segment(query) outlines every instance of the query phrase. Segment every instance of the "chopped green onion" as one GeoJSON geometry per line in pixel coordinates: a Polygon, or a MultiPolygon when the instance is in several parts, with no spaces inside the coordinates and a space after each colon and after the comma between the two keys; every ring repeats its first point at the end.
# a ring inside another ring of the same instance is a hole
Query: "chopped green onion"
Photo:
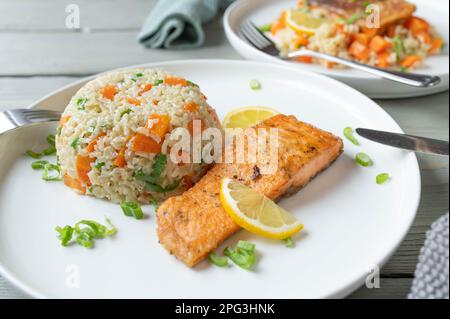
{"type": "Polygon", "coordinates": [[[96,161],[94,165],[94,169],[95,167],[98,171],[99,170],[104,166],[105,166],[105,162],[100,162],[96,161]]]}
{"type": "Polygon", "coordinates": [[[35,152],[31,150],[27,150],[25,154],[31,157],[32,158],[36,159],[40,159],[42,156],[42,154],[40,153],[35,152]]]}
{"type": "Polygon", "coordinates": [[[123,112],[121,112],[120,117],[121,119],[124,115],[129,114],[132,112],[132,109],[128,109],[124,110],[123,112]]]}
{"type": "Polygon", "coordinates": [[[85,228],[77,234],[77,236],[76,240],[77,244],[84,247],[89,249],[94,247],[94,239],[91,232],[87,229],[85,228]]]}
{"type": "Polygon", "coordinates": [[[283,239],[283,243],[284,242],[286,247],[289,248],[293,248],[295,247],[295,243],[291,237],[287,237],[289,238],[283,239]]]}
{"type": "Polygon", "coordinates": [[[246,241],[240,240],[237,245],[237,249],[239,250],[239,249],[247,251],[253,253],[255,251],[256,245],[252,243],[246,241]]]}
{"type": "Polygon", "coordinates": [[[360,152],[361,153],[357,153],[355,159],[357,163],[364,167],[367,167],[373,165],[373,162],[371,158],[366,153],[360,152]]]}
{"type": "Polygon", "coordinates": [[[208,257],[209,261],[213,264],[219,267],[224,267],[228,266],[228,258],[224,256],[221,257],[214,253],[210,253],[208,257]]]}
{"type": "Polygon", "coordinates": [[[164,81],[162,80],[158,80],[154,82],[154,86],[158,86],[164,83],[164,81]]]}
{"type": "Polygon", "coordinates": [[[144,215],[142,210],[139,204],[132,202],[125,202],[120,205],[124,214],[129,217],[133,217],[138,220],[143,219],[144,215]]]}
{"type": "Polygon", "coordinates": [[[259,29],[262,32],[267,32],[271,31],[272,25],[273,24],[264,24],[266,25],[259,26],[258,30],[259,29]]]}
{"type": "Polygon", "coordinates": [[[187,83],[192,86],[199,88],[200,86],[197,84],[193,82],[188,80],[187,83]]]}
{"type": "Polygon", "coordinates": [[[52,135],[48,135],[46,139],[48,143],[52,146],[55,146],[55,139],[56,139],[55,135],[51,134],[52,135]]]}
{"type": "Polygon", "coordinates": [[[31,167],[35,170],[43,170],[45,167],[49,162],[45,160],[39,160],[41,161],[36,161],[31,164],[31,167]]]}
{"type": "Polygon", "coordinates": [[[252,268],[256,261],[256,258],[254,252],[250,252],[246,250],[240,249],[236,251],[228,247],[224,249],[224,254],[232,260],[235,264],[244,269],[248,270],[252,268]]]}
{"type": "Polygon", "coordinates": [[[57,150],[56,151],[56,147],[54,146],[52,146],[48,148],[43,151],[43,154],[47,156],[55,155],[57,150]]]}
{"type": "Polygon", "coordinates": [[[80,142],[80,137],[78,137],[74,139],[71,144],[70,144],[73,149],[76,150],[77,150],[78,147],[80,142]]]}
{"type": "Polygon", "coordinates": [[[355,145],[359,146],[360,145],[358,140],[354,137],[353,133],[353,129],[350,127],[346,127],[343,132],[344,132],[344,136],[352,143],[355,145]]]}
{"type": "Polygon", "coordinates": [[[387,173],[383,173],[378,175],[377,175],[376,179],[376,183],[380,185],[385,183],[390,179],[390,175],[387,173]]]}
{"type": "Polygon", "coordinates": [[[253,90],[260,90],[261,88],[261,83],[257,80],[253,79],[255,80],[251,80],[250,83],[250,88],[253,90]]]}
{"type": "Polygon", "coordinates": [[[85,110],[85,107],[88,100],[88,98],[80,98],[76,101],[77,107],[77,109],[80,110],[85,110]]]}
{"type": "Polygon", "coordinates": [[[57,129],[57,135],[60,136],[62,131],[62,127],[60,125],[57,129]]]}
{"type": "Polygon", "coordinates": [[[72,227],[67,225],[63,228],[59,227],[59,226],[54,229],[59,233],[58,239],[59,238],[61,241],[61,245],[65,247],[68,246],[72,238],[74,230],[72,227]]]}
{"type": "Polygon", "coordinates": [[[85,231],[91,234],[92,238],[104,238],[106,234],[106,227],[97,222],[89,220],[83,220],[77,223],[76,223],[74,228],[76,233],[79,234],[85,231]],[[81,225],[87,226],[87,227],[80,228],[81,225]]]}
{"type": "Polygon", "coordinates": [[[59,166],[55,164],[47,163],[44,167],[44,172],[42,176],[42,179],[45,181],[58,181],[61,179],[60,172],[60,168],[59,166]]]}
{"type": "Polygon", "coordinates": [[[94,245],[94,239],[99,239],[115,235],[117,233],[117,229],[112,224],[109,219],[105,217],[107,227],[97,222],[89,220],[83,220],[75,224],[73,228],[70,226],[65,226],[64,228],[56,227],[56,231],[60,234],[59,237],[63,246],[68,246],[70,241],[75,233],[77,237],[75,240],[78,245],[88,248],[92,248],[94,245]]]}
{"type": "Polygon", "coordinates": [[[356,13],[354,14],[347,19],[344,20],[346,24],[353,24],[361,18],[363,17],[363,14],[361,13],[356,13]]]}
{"type": "Polygon", "coordinates": [[[409,72],[409,69],[405,67],[403,67],[403,66],[399,68],[399,71],[403,73],[405,73],[409,72]]]}
{"type": "Polygon", "coordinates": [[[395,36],[392,40],[393,48],[396,55],[397,62],[399,62],[401,58],[401,57],[405,50],[403,41],[399,36],[395,36]]]}
{"type": "Polygon", "coordinates": [[[139,80],[137,79],[144,76],[144,74],[142,73],[137,73],[130,79],[135,82],[139,80]]]}
{"type": "Polygon", "coordinates": [[[105,217],[105,221],[108,227],[109,227],[106,231],[106,236],[113,236],[117,233],[117,229],[111,222],[107,217],[105,217]]]}

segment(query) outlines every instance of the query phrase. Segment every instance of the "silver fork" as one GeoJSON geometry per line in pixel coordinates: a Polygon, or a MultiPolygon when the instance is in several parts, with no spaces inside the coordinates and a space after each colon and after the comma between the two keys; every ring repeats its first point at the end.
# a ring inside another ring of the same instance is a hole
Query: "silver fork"
{"type": "Polygon", "coordinates": [[[45,110],[23,109],[12,109],[0,113],[0,134],[1,134],[12,129],[35,123],[52,122],[60,120],[61,114],[60,112],[45,110]]]}
{"type": "Polygon", "coordinates": [[[421,87],[423,88],[436,86],[442,80],[436,76],[400,72],[398,71],[382,69],[365,64],[322,53],[306,49],[302,49],[288,53],[287,56],[281,56],[281,52],[271,40],[251,22],[245,22],[241,27],[240,32],[241,36],[246,39],[249,43],[257,49],[269,55],[283,59],[291,59],[302,56],[309,56],[330,61],[376,75],[386,79],[417,87],[421,87]]]}

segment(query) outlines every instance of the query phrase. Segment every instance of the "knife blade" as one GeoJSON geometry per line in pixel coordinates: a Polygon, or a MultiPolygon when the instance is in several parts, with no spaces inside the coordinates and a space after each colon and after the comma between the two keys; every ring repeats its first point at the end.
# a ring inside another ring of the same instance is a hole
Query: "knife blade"
{"type": "Polygon", "coordinates": [[[357,134],[372,141],[383,144],[398,148],[409,150],[417,152],[426,153],[449,156],[449,142],[445,141],[421,137],[411,135],[394,133],[374,130],[359,128],[356,130],[357,134]]]}

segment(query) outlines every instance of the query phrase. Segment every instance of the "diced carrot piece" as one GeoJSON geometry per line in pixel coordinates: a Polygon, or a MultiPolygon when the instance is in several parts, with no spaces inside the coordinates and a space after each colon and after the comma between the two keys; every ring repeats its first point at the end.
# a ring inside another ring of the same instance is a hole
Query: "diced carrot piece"
{"type": "Polygon", "coordinates": [[[381,36],[378,35],[371,39],[369,46],[370,50],[375,51],[373,52],[379,53],[383,51],[391,46],[391,43],[387,41],[381,36]]]}
{"type": "Polygon", "coordinates": [[[312,64],[313,62],[313,57],[309,56],[300,56],[295,58],[295,61],[308,64],[312,64]]]}
{"type": "Polygon", "coordinates": [[[199,108],[199,106],[195,103],[191,102],[191,103],[186,104],[184,107],[185,110],[191,112],[197,112],[199,108]]]}
{"type": "Polygon", "coordinates": [[[430,54],[434,54],[439,53],[443,45],[443,40],[440,38],[434,38],[432,42],[429,51],[430,54]]]}
{"type": "Polygon", "coordinates": [[[363,27],[362,29],[362,33],[364,33],[367,37],[369,41],[375,36],[379,33],[380,29],[375,28],[371,28],[363,27]]]}
{"type": "Polygon", "coordinates": [[[337,23],[339,24],[336,24],[336,33],[342,34],[345,33],[345,25],[341,23],[337,23]]]}
{"type": "Polygon", "coordinates": [[[150,91],[153,87],[153,85],[149,83],[147,84],[145,84],[141,91],[137,94],[140,96],[141,96],[146,92],[150,91]]]}
{"type": "Polygon", "coordinates": [[[408,30],[409,30],[414,34],[416,34],[423,31],[428,32],[430,26],[429,26],[428,22],[423,19],[413,16],[406,21],[405,26],[408,30]]]}
{"type": "Polygon", "coordinates": [[[168,115],[152,114],[151,114],[148,119],[146,126],[147,130],[148,129],[150,134],[155,135],[162,139],[163,139],[169,130],[170,128],[170,118],[168,115]]]}
{"type": "Polygon", "coordinates": [[[125,146],[121,148],[116,159],[114,160],[113,164],[118,167],[123,168],[127,163],[125,157],[126,148],[125,146]]]}
{"type": "Polygon", "coordinates": [[[369,44],[370,40],[369,36],[367,34],[363,33],[355,33],[351,35],[351,37],[352,41],[356,41],[366,46],[369,44]]]}
{"type": "Polygon", "coordinates": [[[109,100],[113,100],[115,95],[117,94],[118,90],[116,86],[114,85],[108,85],[103,88],[102,93],[103,97],[109,99],[109,100]]]}
{"type": "Polygon", "coordinates": [[[432,39],[431,35],[428,32],[422,31],[415,33],[416,38],[420,39],[422,41],[426,44],[431,45],[433,40],[432,39]]]}
{"type": "Polygon", "coordinates": [[[389,67],[390,64],[389,61],[390,52],[386,51],[382,51],[384,52],[380,52],[377,56],[377,66],[381,68],[385,68],[389,67]]]}
{"type": "Polygon", "coordinates": [[[196,126],[200,124],[200,129],[202,133],[206,128],[206,127],[203,120],[201,119],[193,119],[195,120],[191,120],[188,124],[188,130],[193,137],[194,133],[194,122],[196,126]]]}
{"type": "Polygon", "coordinates": [[[76,162],[76,169],[78,177],[79,180],[88,186],[90,186],[91,182],[88,176],[88,174],[92,169],[91,165],[95,160],[95,159],[88,157],[90,156],[77,155],[76,162]]]}
{"type": "Polygon", "coordinates": [[[401,66],[405,68],[409,68],[413,66],[417,63],[421,61],[422,61],[422,57],[418,56],[408,56],[402,61],[401,66]]]}
{"type": "Polygon", "coordinates": [[[63,180],[65,185],[78,191],[83,194],[87,193],[86,192],[86,187],[82,185],[82,183],[77,179],[73,178],[66,173],[63,178],[63,180]]]}
{"type": "Polygon", "coordinates": [[[165,84],[173,86],[180,85],[184,87],[188,85],[188,84],[187,80],[183,78],[171,77],[166,77],[164,81],[165,84]]]}
{"type": "Polygon", "coordinates": [[[86,149],[89,153],[93,152],[95,149],[95,147],[100,139],[101,138],[105,136],[106,134],[107,133],[103,132],[101,133],[89,143],[86,149]]]}
{"type": "Polygon", "coordinates": [[[303,46],[307,46],[309,43],[309,38],[307,36],[303,35],[298,35],[294,42],[294,44],[295,48],[299,48],[303,46]]]}
{"type": "Polygon", "coordinates": [[[365,61],[369,58],[370,52],[368,48],[364,45],[358,42],[359,41],[355,41],[350,45],[349,49],[349,53],[353,56],[359,60],[364,62],[365,61]]]}
{"type": "Polygon", "coordinates": [[[70,119],[71,117],[72,116],[69,115],[61,117],[60,122],[59,120],[59,124],[62,128],[70,119]]]}
{"type": "Polygon", "coordinates": [[[277,22],[273,23],[271,29],[271,31],[272,35],[276,35],[277,32],[281,30],[286,28],[286,18],[287,12],[285,11],[283,11],[280,16],[277,22]]]}
{"type": "Polygon", "coordinates": [[[141,105],[141,101],[135,98],[129,97],[127,98],[127,102],[134,105],[139,106],[141,105]]]}
{"type": "Polygon", "coordinates": [[[162,143],[157,142],[152,138],[139,133],[134,136],[131,143],[132,145],[132,149],[134,152],[153,153],[160,153],[162,148],[162,143]]]}

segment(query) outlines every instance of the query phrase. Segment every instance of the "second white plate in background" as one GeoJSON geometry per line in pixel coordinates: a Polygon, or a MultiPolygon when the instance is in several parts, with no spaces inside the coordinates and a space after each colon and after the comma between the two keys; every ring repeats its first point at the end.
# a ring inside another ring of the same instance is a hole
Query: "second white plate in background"
{"type": "MultiPolygon", "coordinates": [[[[261,0],[257,1],[251,0],[240,0],[229,7],[224,17],[224,27],[228,38],[232,46],[244,57],[251,60],[278,63],[330,76],[349,85],[372,98],[401,98],[427,95],[448,90],[449,86],[449,58],[447,49],[441,54],[427,59],[423,68],[421,68],[416,72],[440,76],[442,81],[438,86],[430,88],[418,88],[382,79],[360,71],[349,69],[331,70],[319,65],[311,65],[293,62],[286,62],[266,54],[256,49],[238,35],[239,28],[244,21],[250,20],[258,25],[262,25],[273,22],[283,10],[295,7],[297,0],[261,0]]],[[[417,15],[425,18],[438,29],[447,45],[449,41],[449,1],[437,0],[411,0],[418,6],[417,15]]]]}

